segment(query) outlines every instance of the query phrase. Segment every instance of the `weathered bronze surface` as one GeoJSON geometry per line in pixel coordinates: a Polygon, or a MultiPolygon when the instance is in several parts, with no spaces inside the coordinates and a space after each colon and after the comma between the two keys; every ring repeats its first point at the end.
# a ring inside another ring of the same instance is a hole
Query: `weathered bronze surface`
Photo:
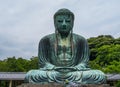
{"type": "Polygon", "coordinates": [[[74,15],[70,10],[66,9],[60,9],[55,13],[54,17],[55,33],[51,34],[46,36],[41,39],[39,45],[39,49],[38,53],[39,61],[40,68],[37,70],[30,70],[27,74],[25,78],[25,81],[31,83],[48,83],[53,82],[62,83],[66,81],[71,82],[73,82],[81,84],[101,84],[106,82],[106,78],[104,74],[104,73],[99,70],[90,70],[92,69],[88,66],[89,56],[89,49],[87,41],[85,38],[79,35],[73,33],[74,17],[74,15]]]}

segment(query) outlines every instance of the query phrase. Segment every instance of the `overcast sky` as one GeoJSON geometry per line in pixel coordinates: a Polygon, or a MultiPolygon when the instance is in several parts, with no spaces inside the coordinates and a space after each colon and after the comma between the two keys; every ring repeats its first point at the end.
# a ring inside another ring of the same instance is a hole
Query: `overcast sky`
{"type": "Polygon", "coordinates": [[[72,11],[75,15],[75,19],[74,32],[75,33],[79,34],[85,37],[85,38],[96,37],[99,35],[111,35],[115,37],[116,38],[120,37],[120,0],[0,0],[0,59],[5,59],[8,57],[13,57],[13,56],[26,58],[27,59],[31,58],[33,56],[37,56],[38,52],[38,45],[39,41],[42,37],[46,35],[54,32],[53,16],[56,11],[61,8],[67,8],[72,11]]]}

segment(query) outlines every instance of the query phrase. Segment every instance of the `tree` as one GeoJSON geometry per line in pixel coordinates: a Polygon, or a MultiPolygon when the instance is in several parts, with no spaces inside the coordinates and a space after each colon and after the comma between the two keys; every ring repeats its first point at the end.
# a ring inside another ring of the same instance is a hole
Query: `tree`
{"type": "Polygon", "coordinates": [[[120,67],[118,66],[119,64],[120,66],[120,62],[117,63],[112,61],[120,61],[120,45],[115,45],[111,44],[113,45],[104,45],[99,48],[98,47],[98,51],[96,55],[96,59],[93,60],[93,62],[92,60],[90,64],[98,64],[94,66],[91,67],[95,68],[102,67],[100,68],[102,71],[109,72],[116,72],[116,73],[120,72],[117,68],[116,65],[114,64],[118,64],[117,66],[120,67]],[[113,71],[110,71],[111,70],[113,71]]]}
{"type": "Polygon", "coordinates": [[[92,60],[96,59],[96,55],[97,56],[96,54],[98,53],[98,48],[102,47],[101,46],[114,44],[115,39],[110,35],[99,35],[101,36],[89,38],[88,41],[89,46],[90,50],[90,60],[92,60]]]}
{"type": "Polygon", "coordinates": [[[32,69],[38,69],[38,57],[32,57],[29,62],[29,70],[32,69]]]}

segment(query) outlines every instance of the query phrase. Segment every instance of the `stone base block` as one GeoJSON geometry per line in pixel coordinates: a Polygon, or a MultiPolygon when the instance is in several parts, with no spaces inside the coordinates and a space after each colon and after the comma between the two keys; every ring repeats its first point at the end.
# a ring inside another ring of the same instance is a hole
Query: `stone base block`
{"type": "Polygon", "coordinates": [[[23,84],[19,86],[16,87],[114,87],[109,85],[110,84],[103,84],[99,85],[93,84],[88,84],[84,85],[78,84],[77,86],[67,85],[54,83],[50,84],[52,83],[48,84],[36,84],[26,83],[28,84],[23,84]]]}

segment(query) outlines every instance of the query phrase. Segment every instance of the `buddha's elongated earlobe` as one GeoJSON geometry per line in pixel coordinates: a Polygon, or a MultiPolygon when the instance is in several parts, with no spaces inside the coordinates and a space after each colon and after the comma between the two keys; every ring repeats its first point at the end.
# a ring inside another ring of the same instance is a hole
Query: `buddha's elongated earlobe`
{"type": "Polygon", "coordinates": [[[58,31],[59,30],[55,29],[55,54],[57,57],[58,53],[58,31]]]}
{"type": "Polygon", "coordinates": [[[71,55],[75,54],[74,53],[74,49],[73,36],[73,30],[71,30],[70,33],[70,38],[71,50],[71,55]]]}

